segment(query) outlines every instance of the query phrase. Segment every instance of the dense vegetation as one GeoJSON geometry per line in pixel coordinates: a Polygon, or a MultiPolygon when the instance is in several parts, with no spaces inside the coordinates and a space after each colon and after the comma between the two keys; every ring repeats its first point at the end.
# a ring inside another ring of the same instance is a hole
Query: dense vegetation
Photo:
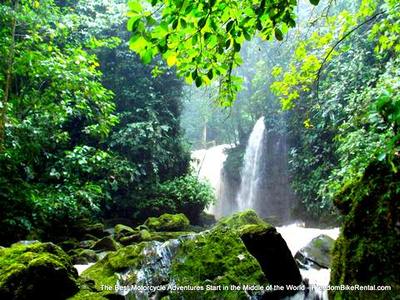
{"type": "Polygon", "coordinates": [[[194,218],[213,199],[207,185],[199,183],[188,174],[189,154],[181,136],[180,122],[182,82],[160,62],[153,63],[165,70],[165,74],[157,78],[152,77],[151,66],[144,66],[127,45],[129,34],[126,30],[125,4],[121,1],[110,6],[109,1],[74,1],[43,1],[5,1],[0,6],[1,30],[1,56],[0,91],[1,100],[0,153],[0,200],[2,208],[0,215],[2,230],[0,239],[3,243],[25,238],[28,234],[47,237],[63,232],[75,221],[83,218],[120,217],[142,220],[150,214],[159,214],[166,212],[190,211],[194,218]],[[152,199],[159,204],[154,207],[152,199]],[[186,191],[185,198],[180,190],[186,191]]]}

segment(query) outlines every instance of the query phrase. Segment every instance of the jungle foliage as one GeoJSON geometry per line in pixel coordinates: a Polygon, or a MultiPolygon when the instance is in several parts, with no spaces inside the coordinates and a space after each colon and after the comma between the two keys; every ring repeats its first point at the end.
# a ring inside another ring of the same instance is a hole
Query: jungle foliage
{"type": "MultiPolygon", "coordinates": [[[[159,62],[153,63],[165,69],[165,74],[157,78],[152,76],[150,67],[144,66],[139,59],[127,46],[129,35],[126,29],[126,3],[105,1],[55,1],[51,0],[35,1],[4,1],[0,5],[0,54],[2,58],[0,62],[0,204],[1,242],[5,243],[32,236],[51,236],[51,232],[62,232],[65,227],[79,219],[122,216],[136,220],[146,215],[141,201],[152,201],[144,197],[161,193],[177,180],[175,184],[179,185],[188,172],[189,154],[181,138],[180,121],[180,100],[182,84],[171,70],[159,62]]],[[[211,199],[208,187],[187,176],[187,194],[193,206],[197,200],[198,214],[211,199]],[[189,192],[197,193],[197,189],[207,190],[206,197],[200,199],[189,192]]],[[[182,200],[178,209],[173,200],[164,198],[164,209],[178,211],[185,208],[186,200],[182,200]]],[[[174,199],[181,196],[173,194],[173,190],[167,195],[174,199]]]]}

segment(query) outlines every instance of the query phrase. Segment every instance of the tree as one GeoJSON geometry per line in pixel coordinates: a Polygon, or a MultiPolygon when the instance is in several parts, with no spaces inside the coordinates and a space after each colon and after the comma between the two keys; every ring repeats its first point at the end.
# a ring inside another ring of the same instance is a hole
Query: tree
{"type": "Polygon", "coordinates": [[[98,69],[99,64],[95,56],[84,51],[79,41],[72,39],[70,33],[77,24],[77,17],[71,14],[63,14],[59,7],[51,0],[44,1],[8,1],[0,5],[0,29],[1,41],[8,41],[0,46],[1,57],[12,57],[12,68],[8,59],[0,62],[0,95],[8,100],[1,103],[4,116],[1,120],[5,125],[3,148],[0,154],[0,200],[2,208],[0,218],[3,230],[0,237],[3,242],[21,238],[35,227],[39,229],[63,227],[80,217],[90,217],[99,210],[102,202],[110,198],[111,186],[129,182],[130,169],[125,160],[100,147],[118,120],[114,113],[113,93],[104,88],[100,82],[101,74],[98,69]],[[11,26],[15,21],[16,27],[11,26]]]}
{"type": "MultiPolygon", "coordinates": [[[[257,35],[264,40],[270,40],[274,37],[278,40],[282,40],[288,29],[295,26],[295,15],[294,11],[297,1],[293,0],[265,1],[219,0],[180,1],[147,0],[144,4],[137,0],[131,0],[128,4],[130,9],[128,27],[132,32],[130,43],[131,49],[138,53],[144,62],[149,63],[158,53],[166,60],[169,66],[176,66],[179,76],[184,77],[188,83],[195,82],[196,86],[207,84],[214,80],[219,80],[219,103],[223,106],[229,106],[235,98],[241,82],[240,78],[232,75],[233,70],[242,63],[239,52],[245,40],[250,40],[257,35]]],[[[317,5],[319,0],[311,0],[312,4],[317,5]]]]}

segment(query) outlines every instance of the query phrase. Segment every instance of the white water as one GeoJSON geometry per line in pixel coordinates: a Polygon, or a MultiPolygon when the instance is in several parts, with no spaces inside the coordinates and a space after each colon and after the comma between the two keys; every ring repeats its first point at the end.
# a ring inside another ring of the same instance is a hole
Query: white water
{"type": "Polygon", "coordinates": [[[94,265],[94,263],[90,263],[88,264],[80,264],[74,265],[74,266],[78,273],[78,275],[80,275],[87,269],[93,265],[94,265]]]}
{"type": "Polygon", "coordinates": [[[194,162],[194,168],[200,179],[206,180],[210,183],[214,190],[217,201],[214,205],[208,207],[207,212],[214,215],[216,218],[220,218],[222,215],[222,206],[223,204],[219,201],[222,197],[222,187],[221,172],[223,168],[224,161],[226,160],[226,155],[224,151],[232,146],[227,144],[223,144],[206,149],[197,150],[192,152],[192,159],[194,162]]]}
{"type": "MultiPolygon", "coordinates": [[[[285,240],[293,256],[295,255],[297,251],[304,247],[314,238],[322,234],[327,235],[336,240],[339,235],[339,228],[328,229],[308,228],[303,227],[301,224],[292,224],[287,226],[277,227],[277,230],[285,240]]],[[[303,279],[307,278],[311,289],[314,289],[314,294],[318,295],[322,299],[328,299],[327,291],[324,287],[328,286],[330,279],[330,269],[323,269],[317,270],[312,268],[306,269],[299,268],[303,279]]],[[[290,300],[313,299],[313,296],[305,297],[303,293],[299,293],[286,299],[290,300]]]]}
{"type": "Polygon", "coordinates": [[[256,123],[250,135],[244,156],[243,167],[241,175],[241,184],[239,193],[236,200],[239,211],[242,211],[249,208],[255,208],[255,205],[258,187],[260,179],[260,168],[259,168],[262,151],[263,138],[265,129],[264,118],[265,117],[261,117],[256,123]]]}

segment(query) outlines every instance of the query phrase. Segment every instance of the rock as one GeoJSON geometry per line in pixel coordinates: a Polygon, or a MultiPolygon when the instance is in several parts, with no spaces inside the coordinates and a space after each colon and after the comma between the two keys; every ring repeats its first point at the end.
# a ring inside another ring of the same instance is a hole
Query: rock
{"type": "Polygon", "coordinates": [[[199,216],[199,220],[198,225],[204,227],[208,227],[215,224],[217,222],[215,216],[210,214],[205,213],[207,212],[202,211],[199,216]]]}
{"type": "Polygon", "coordinates": [[[95,251],[93,250],[87,249],[83,249],[76,254],[71,257],[74,264],[87,264],[96,262],[98,259],[98,257],[95,251]]]}
{"type": "Polygon", "coordinates": [[[97,291],[103,291],[102,286],[110,286],[114,289],[110,291],[105,291],[107,295],[112,295],[117,294],[113,287],[116,285],[118,278],[117,272],[123,272],[129,269],[138,269],[144,257],[142,251],[147,244],[148,243],[139,243],[141,244],[130,245],[126,247],[122,248],[115,252],[108,253],[105,257],[83,272],[81,276],[85,279],[94,281],[94,285],[97,291]]]}
{"type": "MultiPolygon", "coordinates": [[[[86,227],[84,231],[85,234],[94,236],[98,238],[102,238],[108,236],[109,234],[109,233],[105,231],[104,226],[102,223],[94,223],[96,224],[91,224],[86,227]]],[[[86,238],[87,240],[87,237],[86,238]]]]}
{"type": "Polygon", "coordinates": [[[101,251],[116,251],[119,247],[119,246],[116,241],[112,238],[107,236],[96,242],[91,248],[92,250],[101,251]]]}
{"type": "Polygon", "coordinates": [[[150,230],[155,231],[186,231],[189,226],[189,221],[187,217],[183,214],[164,214],[157,218],[153,217],[148,218],[145,222],[144,225],[146,225],[150,230]]]}
{"type": "Polygon", "coordinates": [[[45,243],[35,242],[35,243],[24,245],[20,243],[14,244],[9,248],[0,249],[0,299],[65,299],[72,295],[78,291],[77,278],[77,273],[68,256],[61,248],[51,243],[45,243]]]}
{"type": "Polygon", "coordinates": [[[340,193],[336,194],[334,200],[336,207],[341,211],[343,218],[340,235],[336,241],[332,252],[331,275],[330,285],[381,285],[390,286],[392,290],[382,291],[347,291],[333,290],[329,291],[329,298],[334,299],[374,299],[378,300],[395,299],[400,295],[400,227],[400,178],[399,173],[393,172],[393,166],[400,166],[400,158],[395,156],[392,167],[386,160],[373,162],[365,169],[363,177],[352,180],[342,187],[340,193]]]}
{"type": "Polygon", "coordinates": [[[79,242],[79,248],[89,249],[95,244],[97,239],[95,240],[84,240],[79,242]]]}
{"type": "Polygon", "coordinates": [[[301,249],[296,253],[295,258],[298,262],[300,266],[305,266],[305,267],[309,266],[313,267],[317,269],[322,268],[330,268],[331,260],[331,253],[333,249],[334,245],[334,240],[328,236],[323,234],[316,237],[306,246],[301,249]]]}
{"type": "Polygon", "coordinates": [[[128,226],[120,224],[117,224],[114,228],[114,236],[117,241],[120,241],[121,239],[121,238],[135,234],[136,232],[135,230],[128,226]]]}
{"type": "Polygon", "coordinates": [[[69,239],[71,240],[66,240],[59,243],[57,245],[61,247],[63,250],[68,252],[69,251],[74,249],[79,248],[79,241],[78,241],[74,239],[69,239]]]}
{"type": "MultiPolygon", "coordinates": [[[[208,285],[212,286],[249,285],[261,286],[268,285],[269,283],[258,262],[249,252],[241,239],[237,233],[228,227],[219,227],[195,235],[191,238],[182,241],[177,253],[172,262],[171,276],[176,285],[183,286],[203,286],[204,288],[208,285]]],[[[244,291],[206,290],[200,291],[187,291],[176,293],[172,299],[249,299],[244,291]]],[[[250,296],[261,296],[262,292],[250,292],[250,296]]]]}
{"type": "Polygon", "coordinates": [[[138,232],[137,231],[133,234],[130,236],[123,237],[119,242],[123,245],[129,245],[134,243],[138,243],[144,241],[160,241],[160,242],[178,238],[178,237],[190,234],[193,232],[151,232],[147,230],[142,230],[138,232]]]}
{"type": "Polygon", "coordinates": [[[81,240],[84,241],[90,240],[95,241],[99,240],[99,238],[91,234],[87,233],[85,233],[82,238],[81,240]]]}
{"type": "MultiPolygon", "coordinates": [[[[140,230],[135,229],[136,243],[122,248],[115,252],[108,253],[105,257],[83,272],[81,277],[94,281],[96,290],[100,293],[102,285],[114,287],[117,283],[125,286],[142,285],[175,284],[179,286],[195,286],[204,287],[203,291],[190,291],[168,292],[172,299],[248,299],[248,297],[262,297],[264,292],[259,289],[249,291],[215,290],[206,290],[206,286],[213,286],[248,285],[258,287],[273,284],[301,284],[301,278],[298,268],[285,242],[272,226],[266,223],[257,216],[254,211],[246,211],[221,220],[216,226],[209,230],[196,234],[182,235],[183,232],[155,232],[144,229],[140,230]],[[155,240],[137,243],[141,239],[170,238],[177,234],[181,234],[177,239],[171,239],[163,243],[155,240]]],[[[149,298],[159,299],[163,296],[169,296],[162,293],[150,293],[149,298]]],[[[290,294],[287,290],[279,294],[269,294],[268,297],[282,296],[290,294]]],[[[100,294],[109,298],[116,295],[113,289],[106,294],[100,294]]],[[[121,238],[122,241],[134,235],[121,238]]],[[[139,295],[129,295],[134,298],[139,295]]]]}
{"type": "Polygon", "coordinates": [[[284,285],[288,284],[297,285],[301,284],[302,278],[299,269],[285,241],[275,228],[261,219],[253,210],[247,210],[222,219],[217,224],[216,228],[221,227],[227,227],[235,230],[244,243],[247,249],[258,261],[266,277],[271,284],[284,285]]]}

